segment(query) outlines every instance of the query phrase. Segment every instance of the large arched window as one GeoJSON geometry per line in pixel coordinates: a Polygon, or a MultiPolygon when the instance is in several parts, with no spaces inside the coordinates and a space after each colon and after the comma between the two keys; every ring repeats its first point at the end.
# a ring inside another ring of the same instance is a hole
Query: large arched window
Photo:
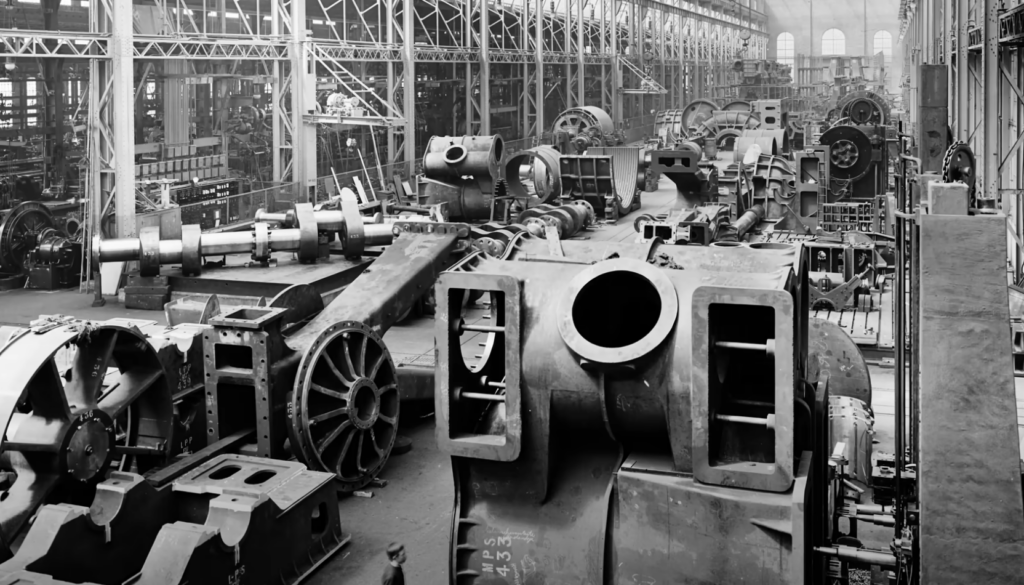
{"type": "Polygon", "coordinates": [[[892,35],[888,31],[882,30],[875,33],[873,41],[873,55],[881,52],[884,56],[884,61],[887,66],[891,62],[892,54],[892,35]]]}
{"type": "Polygon", "coordinates": [[[845,55],[846,50],[845,43],[845,35],[841,30],[833,28],[826,31],[822,37],[822,55],[845,55]]]}
{"type": "Polygon", "coordinates": [[[788,65],[794,67],[794,57],[795,53],[794,42],[794,36],[786,31],[778,35],[776,43],[776,59],[779,63],[788,65]]]}

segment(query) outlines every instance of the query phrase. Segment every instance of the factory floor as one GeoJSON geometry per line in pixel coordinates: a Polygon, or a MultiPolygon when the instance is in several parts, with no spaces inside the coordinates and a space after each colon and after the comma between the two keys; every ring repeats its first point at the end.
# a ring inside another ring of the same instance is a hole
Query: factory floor
{"type": "MultiPolygon", "coordinates": [[[[452,506],[454,501],[453,482],[449,458],[438,451],[434,438],[433,404],[427,403],[402,404],[403,433],[414,441],[412,452],[392,457],[380,477],[388,481],[386,487],[368,489],[373,498],[349,497],[340,502],[344,529],[352,535],[352,542],[308,579],[309,585],[372,585],[378,583],[386,562],[384,551],[389,542],[398,541],[407,545],[408,559],[405,570],[410,583],[421,585],[442,585],[448,583],[448,548],[452,506]]],[[[47,292],[20,290],[0,293],[0,325],[26,325],[41,314],[62,314],[97,320],[125,317],[165,322],[163,313],[125,309],[115,298],[99,309],[91,307],[92,296],[72,291],[47,292]]],[[[876,449],[892,452],[894,441],[894,371],[891,367],[871,366],[876,422],[876,449]]],[[[433,323],[428,319],[404,324],[391,330],[385,338],[397,362],[412,361],[433,351],[433,323]]],[[[586,237],[602,241],[631,241],[635,236],[632,223],[637,211],[613,225],[602,225],[586,233],[586,237]]],[[[674,186],[663,178],[658,192],[643,194],[643,212],[655,214],[668,211],[675,199],[674,186]]],[[[864,527],[860,534],[866,545],[887,548],[892,529],[864,527]]],[[[1024,413],[1024,386],[1017,384],[1018,413],[1024,413]]]]}

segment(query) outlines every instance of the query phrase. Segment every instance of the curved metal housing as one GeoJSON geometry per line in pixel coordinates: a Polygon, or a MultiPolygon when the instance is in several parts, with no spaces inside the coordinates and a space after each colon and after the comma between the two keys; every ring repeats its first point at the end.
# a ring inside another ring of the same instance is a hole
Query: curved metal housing
{"type": "Polygon", "coordinates": [[[457,492],[452,528],[450,582],[454,584],[582,581],[590,583],[643,582],[804,583],[814,529],[803,515],[815,497],[807,481],[812,457],[824,456],[809,419],[797,412],[796,403],[805,401],[825,417],[824,393],[805,392],[806,321],[805,266],[801,246],[692,247],[565,241],[561,257],[545,256],[540,241],[522,238],[507,261],[480,259],[469,272],[446,272],[436,285],[438,363],[435,399],[438,445],[452,456],[457,492]],[[485,327],[465,321],[460,304],[467,289],[490,293],[492,314],[485,327]],[[487,331],[486,353],[475,366],[463,360],[461,334],[487,331]],[[608,312],[609,301],[627,309],[608,312]]]}
{"type": "Polygon", "coordinates": [[[533,184],[533,193],[542,204],[556,201],[561,193],[561,178],[559,172],[559,159],[562,154],[550,146],[543,145],[521,151],[511,156],[506,164],[505,175],[509,194],[514,197],[527,198],[530,194],[524,184],[521,168],[527,165],[531,165],[530,174],[533,184]]]}

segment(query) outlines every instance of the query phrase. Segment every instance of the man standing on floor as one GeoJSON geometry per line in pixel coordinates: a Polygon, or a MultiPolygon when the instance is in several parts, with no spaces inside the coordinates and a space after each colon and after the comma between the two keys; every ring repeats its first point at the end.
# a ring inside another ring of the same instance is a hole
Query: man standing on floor
{"type": "Polygon", "coordinates": [[[382,585],[405,585],[404,577],[404,573],[401,565],[405,562],[407,558],[404,546],[394,542],[388,545],[386,552],[389,560],[389,564],[384,571],[382,578],[382,585]]]}

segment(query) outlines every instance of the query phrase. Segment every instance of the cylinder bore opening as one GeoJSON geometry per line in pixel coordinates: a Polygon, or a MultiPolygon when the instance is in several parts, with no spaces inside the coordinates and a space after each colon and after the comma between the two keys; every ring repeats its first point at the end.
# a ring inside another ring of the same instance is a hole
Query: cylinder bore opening
{"type": "Polygon", "coordinates": [[[742,247],[742,244],[738,242],[724,241],[720,241],[718,242],[714,242],[710,245],[713,247],[742,247]]]}
{"type": "Polygon", "coordinates": [[[500,136],[496,136],[494,140],[494,150],[495,160],[499,162],[503,160],[503,140],[500,136]]]}
{"type": "Polygon", "coordinates": [[[354,391],[354,395],[352,399],[352,407],[354,411],[354,416],[359,422],[368,424],[372,422],[377,410],[377,405],[374,392],[372,388],[368,386],[359,386],[354,391]]]}
{"type": "Polygon", "coordinates": [[[654,284],[641,274],[628,271],[613,271],[596,276],[581,288],[572,305],[572,322],[582,338],[593,345],[604,348],[622,348],[638,342],[650,333],[658,322],[662,308],[662,299],[654,284]]]}
{"type": "Polygon", "coordinates": [[[466,148],[460,145],[452,145],[444,152],[444,159],[447,164],[456,164],[463,161],[467,157],[467,152],[466,148]]]}
{"type": "Polygon", "coordinates": [[[761,242],[750,244],[750,248],[762,250],[792,250],[793,248],[792,244],[788,244],[773,242],[761,242]]]}

